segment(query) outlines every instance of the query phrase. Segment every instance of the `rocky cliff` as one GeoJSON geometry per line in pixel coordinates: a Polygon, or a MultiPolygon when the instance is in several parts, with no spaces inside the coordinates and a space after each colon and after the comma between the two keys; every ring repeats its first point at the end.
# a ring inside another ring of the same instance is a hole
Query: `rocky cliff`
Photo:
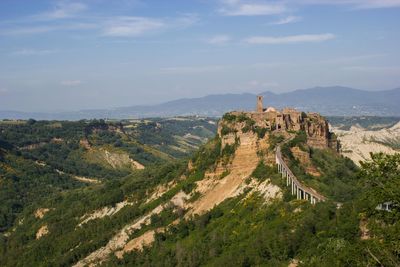
{"type": "Polygon", "coordinates": [[[301,112],[291,108],[286,108],[281,111],[279,111],[273,108],[269,108],[259,112],[231,112],[224,116],[223,122],[218,128],[220,135],[226,122],[233,122],[237,123],[236,128],[240,127],[245,131],[252,130],[258,133],[280,133],[285,136],[293,132],[304,131],[307,137],[307,144],[311,147],[321,149],[330,148],[337,151],[339,146],[336,136],[330,132],[328,122],[324,117],[317,113],[309,113],[301,112]]]}

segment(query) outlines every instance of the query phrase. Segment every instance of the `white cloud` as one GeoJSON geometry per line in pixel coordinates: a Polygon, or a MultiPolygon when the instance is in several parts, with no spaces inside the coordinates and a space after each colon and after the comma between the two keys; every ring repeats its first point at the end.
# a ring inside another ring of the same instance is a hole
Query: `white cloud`
{"type": "Polygon", "coordinates": [[[159,30],[166,27],[166,24],[162,21],[157,19],[142,17],[120,17],[109,21],[106,25],[103,30],[103,34],[106,36],[127,37],[132,36],[138,36],[146,33],[152,31],[159,30]]]}
{"type": "Polygon", "coordinates": [[[258,36],[250,37],[244,40],[246,43],[253,44],[286,44],[293,43],[314,42],[320,42],[330,40],[335,38],[337,37],[333,34],[329,33],[324,33],[326,34],[309,34],[299,35],[283,36],[279,37],[263,36],[258,36]]]}
{"type": "MultiPolygon", "coordinates": [[[[291,10],[296,9],[297,6],[302,5],[337,5],[348,6],[355,9],[393,8],[400,7],[400,0],[293,0],[277,1],[255,0],[251,1],[239,0],[220,0],[221,7],[217,10],[221,14],[227,16],[249,16],[272,15],[277,15],[286,13],[291,10]]],[[[272,24],[285,24],[298,21],[298,17],[290,16],[286,18],[272,24]]]]}
{"type": "Polygon", "coordinates": [[[52,11],[50,11],[33,16],[34,19],[41,20],[53,20],[69,18],[73,17],[85,10],[88,8],[85,4],[76,2],[74,3],[59,2],[52,11]]]}
{"type": "Polygon", "coordinates": [[[83,83],[82,82],[81,80],[64,80],[66,81],[61,81],[61,85],[66,86],[77,86],[83,83]]]}
{"type": "Polygon", "coordinates": [[[268,15],[272,15],[281,14],[287,11],[287,7],[283,3],[275,2],[274,3],[268,2],[264,2],[244,3],[239,0],[226,0],[222,1],[223,7],[219,9],[220,13],[226,16],[253,16],[268,15]]]}
{"type": "Polygon", "coordinates": [[[19,35],[26,35],[43,34],[56,31],[80,30],[88,30],[97,28],[100,26],[93,23],[70,23],[62,25],[42,26],[29,26],[10,28],[6,30],[0,30],[0,35],[16,36],[19,35]]]}
{"type": "Polygon", "coordinates": [[[26,27],[21,27],[13,28],[1,31],[0,30],[0,35],[25,35],[38,34],[50,32],[55,30],[55,27],[47,26],[31,26],[33,27],[28,26],[26,27]]]}
{"type": "Polygon", "coordinates": [[[377,8],[383,8],[400,7],[400,1],[398,0],[367,0],[363,1],[356,1],[359,2],[355,7],[368,9],[377,8]]]}
{"type": "Polygon", "coordinates": [[[337,57],[321,61],[320,62],[320,63],[325,64],[342,64],[355,62],[364,61],[374,61],[378,58],[386,57],[387,55],[388,54],[381,53],[379,54],[370,54],[351,56],[347,56],[337,57]]]}
{"type": "Polygon", "coordinates": [[[44,50],[26,49],[20,49],[22,50],[18,50],[11,53],[11,55],[22,56],[39,55],[45,55],[57,53],[57,51],[55,50],[44,50]]]}
{"type": "Polygon", "coordinates": [[[155,32],[161,30],[177,28],[183,28],[188,27],[194,24],[198,21],[198,16],[195,14],[183,14],[185,15],[175,18],[165,18],[165,19],[145,17],[134,17],[130,16],[110,18],[103,26],[103,36],[126,37],[133,37],[142,35],[146,34],[150,32],[155,32]]]}
{"type": "Polygon", "coordinates": [[[350,6],[354,8],[361,9],[387,8],[400,7],[400,0],[291,0],[290,3],[295,4],[318,5],[345,5],[350,6]]]}
{"type": "Polygon", "coordinates": [[[111,17],[94,17],[89,19],[85,22],[66,22],[48,25],[48,23],[41,25],[30,26],[25,22],[23,26],[10,27],[7,29],[0,30],[0,35],[12,36],[23,35],[28,35],[43,34],[56,31],[72,31],[95,30],[99,31],[103,36],[118,37],[133,37],[143,35],[150,32],[155,32],[160,30],[185,28],[195,24],[199,20],[197,14],[184,14],[179,17],[173,18],[162,18],[140,17],[129,16],[111,17]]]}
{"type": "Polygon", "coordinates": [[[170,27],[181,28],[185,28],[191,26],[195,24],[199,21],[199,18],[198,14],[192,13],[185,13],[187,14],[182,14],[181,16],[174,19],[169,19],[167,22],[168,25],[170,25],[170,27]]]}
{"type": "Polygon", "coordinates": [[[271,23],[273,25],[281,25],[285,24],[294,23],[299,21],[303,18],[296,16],[288,16],[286,17],[271,23]]]}
{"type": "Polygon", "coordinates": [[[227,43],[233,39],[230,36],[226,35],[217,35],[212,37],[205,41],[207,42],[207,43],[215,45],[222,45],[227,43]]]}

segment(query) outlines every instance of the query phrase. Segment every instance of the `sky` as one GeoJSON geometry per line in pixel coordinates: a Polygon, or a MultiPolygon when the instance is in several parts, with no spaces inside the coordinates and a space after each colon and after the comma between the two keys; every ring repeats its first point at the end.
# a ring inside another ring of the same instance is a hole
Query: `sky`
{"type": "Polygon", "coordinates": [[[57,0],[0,0],[0,110],[39,111],[61,111],[155,104],[179,98],[201,97],[209,94],[273,92],[277,93],[318,86],[330,86],[339,85],[368,90],[386,90],[400,87],[400,0],[286,0],[282,1],[250,0],[81,0],[74,1],[57,0]]]}

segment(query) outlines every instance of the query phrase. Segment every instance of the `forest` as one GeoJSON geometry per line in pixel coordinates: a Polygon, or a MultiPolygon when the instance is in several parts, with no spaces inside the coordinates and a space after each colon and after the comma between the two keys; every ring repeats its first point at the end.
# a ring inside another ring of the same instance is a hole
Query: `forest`
{"type": "MultiPolygon", "coordinates": [[[[216,127],[215,121],[207,118],[159,119],[136,121],[94,121],[60,122],[28,121],[16,124],[0,124],[0,260],[2,266],[71,266],[91,253],[104,246],[120,229],[144,216],[162,204],[165,208],[159,213],[151,215],[149,222],[130,234],[130,240],[149,231],[166,227],[164,231],[156,232],[154,242],[142,250],[135,250],[118,257],[114,254],[100,266],[287,266],[290,262],[302,266],[400,266],[400,155],[374,154],[371,160],[358,167],[348,159],[328,150],[311,149],[307,146],[304,133],[299,131],[291,141],[283,143],[283,136],[249,127],[258,138],[268,138],[271,150],[280,144],[290,167],[303,182],[324,194],[329,200],[313,205],[292,196],[276,168],[260,161],[251,176],[259,183],[268,182],[281,189],[282,197],[268,202],[259,194],[250,194],[245,190],[235,197],[227,199],[204,214],[185,216],[186,211],[172,203],[171,198],[181,191],[190,196],[189,203],[202,197],[197,188],[208,172],[215,169],[218,162],[229,163],[241,140],[222,148],[222,137],[215,135],[216,127]],[[292,152],[292,147],[299,147],[310,154],[310,162],[322,174],[317,178],[309,174],[292,152]],[[94,152],[120,156],[116,159],[124,159],[123,155],[145,167],[141,170],[125,164],[114,167],[102,158],[92,156],[94,152]],[[110,215],[84,221],[93,211],[117,209],[122,202],[126,204],[110,215]],[[98,179],[98,184],[74,179],[76,175],[98,179]],[[149,197],[157,188],[166,188],[159,197],[149,197]],[[390,211],[377,209],[377,205],[390,202],[390,211]],[[38,237],[38,231],[45,225],[48,234],[38,237]],[[48,208],[42,217],[35,214],[44,208],[48,208]]],[[[230,134],[232,129],[226,129],[226,134],[230,134]]],[[[228,174],[222,173],[219,180],[228,174]]]]}

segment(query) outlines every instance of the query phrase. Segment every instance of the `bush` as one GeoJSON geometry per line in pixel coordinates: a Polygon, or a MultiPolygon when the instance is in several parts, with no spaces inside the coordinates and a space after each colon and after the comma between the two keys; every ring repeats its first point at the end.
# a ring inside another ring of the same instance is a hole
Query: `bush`
{"type": "Polygon", "coordinates": [[[223,136],[227,135],[231,133],[234,133],[235,131],[235,130],[231,128],[226,125],[223,125],[222,129],[221,130],[221,136],[223,136]]]}
{"type": "Polygon", "coordinates": [[[257,127],[256,128],[255,126],[254,131],[260,139],[264,138],[266,133],[268,130],[267,128],[257,127]]]}
{"type": "Polygon", "coordinates": [[[223,157],[227,156],[228,157],[232,156],[235,152],[236,148],[236,145],[235,144],[229,145],[231,144],[227,144],[222,151],[222,153],[221,153],[223,157]]]}
{"type": "Polygon", "coordinates": [[[227,122],[232,122],[236,121],[236,117],[237,119],[236,115],[234,115],[230,113],[227,113],[223,115],[222,119],[227,122]]]}
{"type": "Polygon", "coordinates": [[[247,114],[242,113],[238,116],[237,121],[239,122],[243,122],[249,120],[250,118],[245,115],[247,114]]]}
{"type": "Polygon", "coordinates": [[[275,167],[273,166],[268,166],[262,161],[260,161],[256,168],[254,170],[251,176],[255,178],[260,181],[262,181],[266,179],[267,178],[272,178],[273,175],[276,174],[275,167]]]}
{"type": "Polygon", "coordinates": [[[221,150],[221,141],[220,139],[217,135],[216,138],[212,141],[205,145],[201,147],[192,159],[192,161],[197,171],[206,171],[208,168],[216,163],[219,156],[220,156],[221,150]]]}
{"type": "Polygon", "coordinates": [[[285,136],[280,135],[270,134],[269,136],[270,150],[274,150],[279,143],[283,142],[285,138],[283,137],[285,136]]]}
{"type": "Polygon", "coordinates": [[[307,136],[305,131],[299,131],[293,139],[289,142],[289,146],[292,147],[294,147],[302,144],[306,144],[307,140],[307,136]]]}

